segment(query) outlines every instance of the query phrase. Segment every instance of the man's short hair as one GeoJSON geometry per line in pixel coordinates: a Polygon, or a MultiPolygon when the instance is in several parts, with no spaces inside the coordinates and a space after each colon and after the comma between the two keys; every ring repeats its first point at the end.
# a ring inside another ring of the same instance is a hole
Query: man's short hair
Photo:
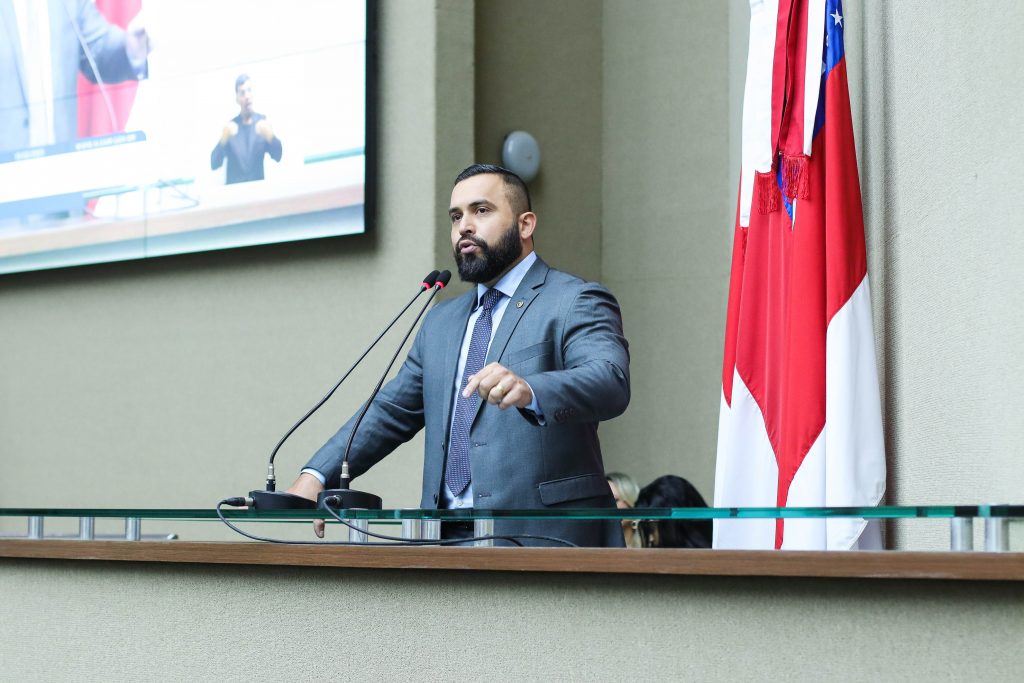
{"type": "Polygon", "coordinates": [[[483,174],[495,174],[501,176],[507,197],[515,215],[519,216],[523,213],[532,211],[532,205],[529,192],[525,182],[516,174],[500,166],[492,164],[473,164],[462,171],[456,178],[453,187],[466,179],[483,174]]]}
{"type": "Polygon", "coordinates": [[[235,93],[237,94],[240,87],[245,83],[250,80],[250,76],[243,73],[238,76],[235,81],[235,93]]]}

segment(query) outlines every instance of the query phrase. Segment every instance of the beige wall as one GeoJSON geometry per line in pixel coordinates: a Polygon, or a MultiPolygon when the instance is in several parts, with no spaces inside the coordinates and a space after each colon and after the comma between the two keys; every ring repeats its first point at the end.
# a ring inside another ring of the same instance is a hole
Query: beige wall
{"type": "Polygon", "coordinates": [[[604,88],[603,279],[622,302],[626,332],[631,342],[632,404],[625,416],[601,431],[609,465],[632,473],[641,484],[668,472],[687,477],[712,501],[731,229],[735,203],[729,184],[729,3],[629,2],[605,2],[604,39],[604,88]]]}
{"type": "MultiPolygon", "coordinates": [[[[874,302],[878,332],[890,473],[889,500],[900,504],[1020,502],[1024,475],[1021,445],[1024,441],[1024,404],[1019,389],[1024,380],[1020,350],[1024,345],[1024,288],[1022,212],[1024,205],[1024,159],[1019,138],[1024,126],[1024,52],[1017,48],[1024,5],[987,2],[960,4],[913,1],[896,3],[863,2],[852,8],[863,17],[863,82],[856,85],[862,96],[863,134],[861,162],[874,302]]],[[[942,525],[900,526],[895,541],[902,547],[942,547],[947,541],[942,525]]]]}
{"type": "Polygon", "coordinates": [[[2,560],[0,564],[0,586],[5,586],[4,615],[0,629],[0,678],[15,681],[285,680],[422,681],[446,680],[557,681],[930,681],[1010,681],[1020,678],[1020,637],[1024,629],[1024,584],[867,580],[760,579],[656,576],[578,576],[479,572],[379,571],[2,560]]]}
{"type": "Polygon", "coordinates": [[[513,130],[526,130],[536,137],[541,149],[541,173],[530,183],[531,197],[538,220],[536,246],[540,255],[552,265],[593,281],[602,277],[602,63],[601,4],[592,0],[547,1],[480,0],[476,5],[476,158],[483,163],[501,163],[501,147],[505,136],[513,130]]]}

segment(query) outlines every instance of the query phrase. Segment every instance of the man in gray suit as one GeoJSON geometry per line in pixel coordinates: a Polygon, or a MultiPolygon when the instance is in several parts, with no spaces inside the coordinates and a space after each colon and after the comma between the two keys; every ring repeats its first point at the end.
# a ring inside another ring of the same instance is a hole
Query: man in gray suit
{"type": "MultiPolygon", "coordinates": [[[[517,175],[497,166],[473,165],[458,175],[451,196],[451,237],[460,277],[478,286],[461,297],[441,303],[428,313],[400,372],[376,397],[354,439],[349,466],[355,478],[422,429],[426,430],[421,508],[503,509],[616,508],[605,476],[597,432],[598,422],[619,416],[629,404],[629,357],[617,302],[607,289],[549,267],[535,255],[533,236],[537,223],[525,184],[517,175]]],[[[548,520],[495,520],[495,535],[545,535],[588,546],[623,546],[619,522],[548,520]]],[[[339,480],[342,456],[354,420],[350,420],[313,457],[289,491],[310,498],[339,480]]],[[[466,537],[470,530],[451,525],[444,530],[447,538],[466,537]]]]}

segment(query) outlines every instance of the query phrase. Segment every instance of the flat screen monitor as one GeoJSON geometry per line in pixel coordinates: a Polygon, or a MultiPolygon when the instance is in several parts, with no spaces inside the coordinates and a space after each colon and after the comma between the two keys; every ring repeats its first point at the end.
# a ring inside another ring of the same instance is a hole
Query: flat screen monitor
{"type": "Polygon", "coordinates": [[[0,0],[0,272],[5,273],[360,233],[367,229],[368,68],[373,6],[366,0],[0,0]]]}

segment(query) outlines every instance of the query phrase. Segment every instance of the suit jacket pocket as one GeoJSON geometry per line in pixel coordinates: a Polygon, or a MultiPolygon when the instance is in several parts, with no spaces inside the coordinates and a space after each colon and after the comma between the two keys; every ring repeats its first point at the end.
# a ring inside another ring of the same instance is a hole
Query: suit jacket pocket
{"type": "Polygon", "coordinates": [[[507,366],[520,363],[545,354],[551,355],[553,340],[545,340],[521,349],[510,351],[506,354],[503,364],[507,366]]]}
{"type": "Polygon", "coordinates": [[[608,483],[604,476],[599,474],[587,474],[568,478],[543,482],[538,485],[541,500],[544,505],[553,505],[569,501],[604,496],[611,496],[611,491],[608,483]]]}

